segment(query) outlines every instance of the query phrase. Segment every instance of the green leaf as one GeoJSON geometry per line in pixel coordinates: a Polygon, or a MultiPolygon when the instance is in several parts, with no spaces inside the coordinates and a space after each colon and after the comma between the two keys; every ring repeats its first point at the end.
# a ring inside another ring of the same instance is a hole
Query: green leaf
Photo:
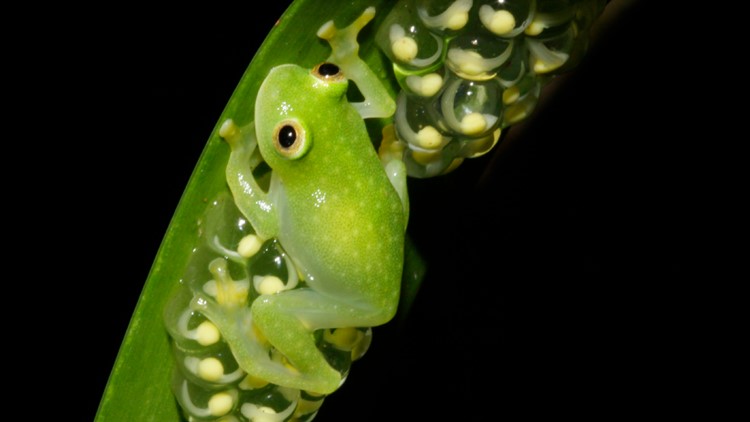
{"type": "MultiPolygon", "coordinates": [[[[388,61],[382,56],[373,42],[375,30],[394,2],[382,0],[353,0],[340,7],[320,7],[320,3],[313,0],[297,0],[288,9],[270,33],[245,72],[212,133],[186,188],[163,240],[132,317],[98,409],[95,421],[179,421],[180,416],[170,389],[171,357],[169,340],[162,321],[163,310],[168,300],[178,290],[178,283],[197,238],[197,221],[205,209],[207,201],[225,188],[224,168],[230,148],[218,137],[218,124],[231,116],[240,126],[250,121],[254,111],[255,94],[269,69],[279,64],[290,63],[311,67],[327,57],[330,51],[328,45],[316,37],[315,33],[322,24],[333,18],[338,25],[347,24],[369,6],[375,6],[378,12],[374,22],[370,23],[360,36],[360,55],[386,82],[391,92],[396,93],[397,83],[386,76],[390,74],[388,61]]],[[[414,250],[408,250],[405,275],[404,300],[400,311],[404,312],[412,302],[424,271],[423,263],[414,250]]],[[[378,134],[384,122],[370,122],[368,128],[378,134]]]]}

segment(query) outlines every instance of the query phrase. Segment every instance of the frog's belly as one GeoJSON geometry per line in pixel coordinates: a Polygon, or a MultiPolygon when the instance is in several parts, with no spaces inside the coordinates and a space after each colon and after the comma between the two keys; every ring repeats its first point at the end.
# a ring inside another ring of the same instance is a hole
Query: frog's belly
{"type": "Polygon", "coordinates": [[[283,247],[296,263],[307,284],[314,289],[333,296],[367,300],[368,296],[393,298],[389,292],[394,290],[397,298],[403,262],[403,216],[400,209],[393,209],[384,204],[381,208],[384,212],[377,212],[376,203],[362,206],[339,207],[337,212],[301,215],[290,213],[282,221],[279,239],[283,247]],[[365,209],[369,205],[374,209],[365,209]]]}

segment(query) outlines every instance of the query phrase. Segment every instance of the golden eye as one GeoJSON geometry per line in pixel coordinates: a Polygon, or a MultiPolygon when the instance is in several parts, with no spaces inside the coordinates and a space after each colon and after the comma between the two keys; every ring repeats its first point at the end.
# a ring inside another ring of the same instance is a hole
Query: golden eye
{"type": "Polygon", "coordinates": [[[323,80],[327,82],[335,82],[344,80],[345,78],[340,68],[336,65],[328,62],[324,62],[319,64],[312,69],[312,74],[318,78],[323,80]]]}
{"type": "Polygon", "coordinates": [[[283,156],[290,159],[295,159],[301,157],[307,150],[309,145],[305,130],[299,122],[295,120],[286,120],[277,124],[273,134],[274,148],[283,156]]]}

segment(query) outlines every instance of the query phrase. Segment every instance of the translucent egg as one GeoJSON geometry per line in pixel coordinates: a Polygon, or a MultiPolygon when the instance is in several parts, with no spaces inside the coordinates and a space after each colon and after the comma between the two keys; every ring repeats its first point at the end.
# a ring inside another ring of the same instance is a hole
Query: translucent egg
{"type": "Polygon", "coordinates": [[[497,36],[509,38],[514,37],[520,34],[527,28],[531,21],[536,5],[536,0],[485,0],[478,3],[478,15],[481,22],[485,29],[497,36]]]}
{"type": "Polygon", "coordinates": [[[442,58],[444,45],[443,40],[438,36],[432,33],[423,25],[413,9],[408,2],[402,2],[396,6],[386,18],[376,33],[376,43],[394,65],[401,68],[405,71],[427,70],[439,67],[442,58]]]}
{"type": "Polygon", "coordinates": [[[404,161],[408,173],[411,177],[422,178],[428,178],[447,173],[459,165],[463,160],[457,155],[460,146],[456,141],[450,141],[441,151],[429,151],[410,149],[404,152],[404,161]]]}
{"type": "Polygon", "coordinates": [[[414,0],[414,6],[422,23],[432,31],[444,36],[450,36],[464,29],[470,21],[470,11],[472,7],[472,0],[414,0]]]}
{"type": "Polygon", "coordinates": [[[510,57],[497,73],[497,78],[504,87],[509,87],[514,85],[524,77],[529,70],[528,57],[529,55],[527,46],[523,35],[512,39],[513,46],[513,50],[510,57]]]}
{"type": "Polygon", "coordinates": [[[184,377],[192,383],[208,389],[215,389],[217,385],[230,385],[238,383],[246,375],[234,358],[231,351],[225,342],[220,342],[214,346],[201,349],[184,350],[175,345],[172,351],[179,370],[183,373],[184,377]]]}
{"type": "Polygon", "coordinates": [[[190,308],[190,303],[193,298],[192,292],[184,286],[170,300],[165,308],[164,319],[165,326],[167,330],[177,346],[184,350],[202,349],[220,342],[221,336],[216,326],[205,318],[201,313],[190,308]]]}
{"type": "Polygon", "coordinates": [[[294,414],[293,422],[308,422],[313,420],[324,401],[325,396],[312,394],[308,392],[302,391],[297,407],[294,414]]]}
{"type": "Polygon", "coordinates": [[[530,67],[532,71],[539,74],[546,73],[556,70],[561,67],[566,63],[570,56],[574,47],[574,26],[568,25],[564,30],[554,33],[545,33],[545,35],[532,39],[528,39],[526,43],[530,53],[529,58],[530,67]]]}
{"type": "Polygon", "coordinates": [[[560,27],[568,24],[575,15],[575,8],[570,0],[546,0],[537,2],[537,8],[532,20],[527,26],[525,30],[525,34],[533,37],[542,35],[545,31],[553,31],[560,27]]]}
{"type": "Polygon", "coordinates": [[[440,115],[449,128],[464,137],[469,138],[477,138],[485,136],[492,132],[499,125],[503,110],[502,96],[503,88],[497,78],[485,81],[477,81],[467,80],[454,76],[447,82],[446,87],[441,96],[439,105],[440,115]]]}
{"type": "Polygon", "coordinates": [[[467,158],[475,158],[485,154],[491,150],[497,143],[500,138],[501,132],[499,128],[491,133],[479,138],[459,138],[460,149],[458,153],[459,156],[467,158]]]}
{"type": "Polygon", "coordinates": [[[432,103],[419,101],[403,92],[399,94],[397,102],[397,110],[395,118],[395,126],[398,140],[407,142],[410,148],[427,152],[432,152],[439,151],[450,141],[450,137],[441,123],[436,117],[436,110],[432,103]]]}
{"type": "Polygon", "coordinates": [[[457,37],[450,42],[445,63],[449,69],[462,78],[473,80],[485,80],[494,78],[499,70],[511,56],[514,45],[508,40],[476,34],[465,34],[457,37]]]}
{"type": "Polygon", "coordinates": [[[397,72],[396,77],[401,89],[409,95],[426,98],[435,97],[442,89],[445,82],[445,69],[441,67],[435,71],[429,72],[415,72],[405,73],[397,72]]]}
{"type": "Polygon", "coordinates": [[[292,416],[297,408],[300,397],[300,390],[282,387],[272,384],[267,384],[265,387],[257,389],[240,389],[239,396],[239,400],[241,404],[240,409],[242,416],[248,420],[279,421],[279,422],[287,420],[292,416]]]}
{"type": "MultiPolygon", "coordinates": [[[[185,415],[188,420],[214,420],[219,417],[227,417],[231,418],[238,405],[238,392],[235,388],[207,389],[189,382],[180,370],[173,373],[172,386],[173,392],[185,415]]],[[[233,420],[231,419],[221,419],[224,420],[233,420]]]]}
{"type": "Polygon", "coordinates": [[[519,122],[528,117],[535,107],[538,101],[541,91],[542,83],[540,78],[530,73],[515,85],[506,89],[503,93],[502,98],[505,109],[501,126],[503,128],[519,122]]]}

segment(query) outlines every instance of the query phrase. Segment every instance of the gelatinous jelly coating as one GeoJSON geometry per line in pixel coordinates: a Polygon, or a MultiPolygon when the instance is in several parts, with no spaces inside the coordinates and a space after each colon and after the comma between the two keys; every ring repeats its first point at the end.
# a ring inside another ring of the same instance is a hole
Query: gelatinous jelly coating
{"type": "Polygon", "coordinates": [[[399,98],[395,122],[397,138],[406,145],[404,158],[410,177],[430,177],[444,173],[456,167],[462,159],[479,156],[490,150],[500,138],[501,130],[526,118],[534,109],[542,86],[553,76],[573,67],[585,48],[591,23],[604,7],[606,0],[400,0],[378,30],[376,41],[383,52],[392,61],[396,77],[406,98],[399,98]]]}

